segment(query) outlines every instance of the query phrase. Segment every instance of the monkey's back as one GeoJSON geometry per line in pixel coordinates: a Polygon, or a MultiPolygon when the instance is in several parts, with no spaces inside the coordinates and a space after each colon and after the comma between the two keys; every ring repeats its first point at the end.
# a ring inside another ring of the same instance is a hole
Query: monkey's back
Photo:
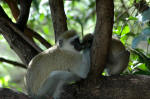
{"type": "Polygon", "coordinates": [[[78,53],[74,53],[67,51],[61,50],[55,46],[41,53],[36,56],[30,61],[29,65],[25,79],[25,85],[27,89],[28,93],[35,94],[36,94],[38,90],[42,85],[48,77],[52,71],[63,70],[68,71],[72,71],[68,68],[77,66],[78,68],[78,65],[82,64],[82,54],[78,53]]]}

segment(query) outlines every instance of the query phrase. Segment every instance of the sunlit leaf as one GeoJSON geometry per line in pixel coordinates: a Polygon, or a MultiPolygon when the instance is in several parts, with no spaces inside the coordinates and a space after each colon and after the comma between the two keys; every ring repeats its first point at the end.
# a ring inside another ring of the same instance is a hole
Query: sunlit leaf
{"type": "Polygon", "coordinates": [[[126,19],[128,20],[132,20],[136,21],[138,19],[136,17],[130,16],[130,17],[126,19]]]}
{"type": "Polygon", "coordinates": [[[121,34],[122,35],[124,35],[130,32],[130,30],[129,26],[125,26],[122,31],[121,34]]]}

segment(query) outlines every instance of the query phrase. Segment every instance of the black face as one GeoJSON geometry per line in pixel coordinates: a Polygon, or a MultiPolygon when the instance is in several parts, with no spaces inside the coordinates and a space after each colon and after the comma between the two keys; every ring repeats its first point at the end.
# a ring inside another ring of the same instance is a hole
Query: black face
{"type": "Polygon", "coordinates": [[[71,40],[71,43],[77,51],[81,51],[82,49],[82,44],[80,42],[79,37],[75,38],[72,42],[71,40]]]}

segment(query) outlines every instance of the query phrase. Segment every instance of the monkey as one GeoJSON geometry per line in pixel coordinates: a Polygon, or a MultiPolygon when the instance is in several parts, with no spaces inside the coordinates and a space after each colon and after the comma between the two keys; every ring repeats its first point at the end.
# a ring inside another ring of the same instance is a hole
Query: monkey
{"type": "MultiPolygon", "coordinates": [[[[106,76],[117,75],[118,75],[124,71],[128,65],[129,59],[130,54],[129,51],[126,50],[123,44],[119,40],[112,38],[111,43],[111,45],[108,52],[108,56],[107,63],[105,68],[106,74],[106,76]]],[[[88,34],[84,36],[81,46],[85,49],[86,47],[91,48],[94,36],[92,35],[94,34],[88,34]]]]}
{"type": "MultiPolygon", "coordinates": [[[[68,83],[73,81],[77,81],[81,79],[85,79],[87,76],[90,70],[90,49],[92,45],[93,39],[93,35],[91,34],[85,36],[81,42],[80,41],[75,31],[68,31],[64,33],[58,38],[56,45],[44,51],[33,58],[29,64],[26,76],[25,77],[25,84],[28,94],[32,96],[35,99],[44,99],[47,97],[51,97],[51,96],[55,99],[59,99],[60,96],[63,88],[63,85],[68,84],[68,83]]],[[[106,65],[106,70],[109,76],[110,75],[117,75],[121,73],[126,67],[128,65],[129,57],[129,52],[128,52],[120,41],[115,39],[112,39],[110,49],[109,48],[108,62],[106,65]]]]}
{"type": "Polygon", "coordinates": [[[108,76],[115,75],[119,75],[121,73],[127,68],[129,61],[130,54],[128,50],[125,49],[125,46],[121,43],[122,42],[118,40],[113,38],[111,42],[111,44],[108,55],[108,62],[105,69],[106,71],[106,75],[108,76]]]}
{"type": "Polygon", "coordinates": [[[81,45],[79,37],[75,31],[71,30],[66,32],[65,32],[61,35],[58,38],[56,43],[57,44],[52,47],[40,53],[31,60],[28,66],[27,72],[25,76],[25,86],[29,95],[35,99],[46,99],[46,97],[52,97],[55,99],[59,99],[60,95],[63,90],[63,85],[67,84],[74,81],[78,81],[81,79],[85,79],[87,76],[89,72],[90,68],[90,53],[88,47],[84,48],[81,45]]]}

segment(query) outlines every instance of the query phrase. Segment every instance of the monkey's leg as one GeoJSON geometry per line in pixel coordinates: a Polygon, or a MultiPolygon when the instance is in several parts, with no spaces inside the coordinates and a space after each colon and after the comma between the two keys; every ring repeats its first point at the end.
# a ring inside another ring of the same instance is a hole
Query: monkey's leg
{"type": "Polygon", "coordinates": [[[130,53],[128,51],[124,51],[122,52],[117,56],[112,59],[109,59],[109,61],[106,67],[106,72],[107,70],[108,75],[118,75],[124,71],[122,70],[126,70],[125,69],[128,65],[130,53]]]}

